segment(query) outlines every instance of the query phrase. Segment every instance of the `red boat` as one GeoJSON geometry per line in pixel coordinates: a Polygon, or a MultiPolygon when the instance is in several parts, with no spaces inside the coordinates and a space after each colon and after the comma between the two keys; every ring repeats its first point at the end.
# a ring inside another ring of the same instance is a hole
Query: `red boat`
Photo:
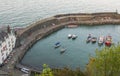
{"type": "Polygon", "coordinates": [[[111,36],[107,36],[106,38],[105,45],[107,46],[111,46],[112,42],[112,37],[111,36]]]}

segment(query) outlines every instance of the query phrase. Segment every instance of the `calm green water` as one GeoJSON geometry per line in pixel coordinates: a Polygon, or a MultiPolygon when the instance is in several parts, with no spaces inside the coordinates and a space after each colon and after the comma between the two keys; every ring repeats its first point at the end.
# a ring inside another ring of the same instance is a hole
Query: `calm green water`
{"type": "Polygon", "coordinates": [[[90,55],[94,56],[95,54],[95,50],[96,48],[100,49],[104,47],[105,46],[99,47],[97,43],[95,44],[91,44],[93,43],[86,44],[86,39],[89,33],[90,33],[94,36],[99,37],[101,35],[105,36],[107,35],[111,35],[113,39],[113,42],[116,43],[119,41],[120,41],[120,25],[103,25],[101,26],[81,26],[77,28],[65,28],[56,32],[45,38],[37,42],[27,53],[24,57],[21,63],[26,64],[30,66],[32,66],[36,68],[40,68],[41,69],[42,64],[46,63],[47,64],[51,66],[49,67],[55,68],[59,67],[61,68],[67,66],[68,66],[73,69],[77,68],[75,67],[79,67],[83,70],[84,70],[87,63],[90,55]],[[75,40],[69,39],[67,38],[68,34],[74,34],[78,35],[78,38],[75,40]],[[61,47],[60,47],[56,49],[54,48],[54,44],[59,41],[60,43],[61,41],[61,47]],[[60,54],[60,49],[63,47],[65,47],[67,50],[62,54],[60,54]]]}

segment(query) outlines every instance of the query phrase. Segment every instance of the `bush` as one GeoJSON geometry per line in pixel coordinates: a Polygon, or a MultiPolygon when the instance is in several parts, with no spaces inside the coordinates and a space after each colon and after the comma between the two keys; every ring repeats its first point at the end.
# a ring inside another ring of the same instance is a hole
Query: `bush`
{"type": "Polygon", "coordinates": [[[106,47],[101,50],[96,50],[96,56],[91,58],[90,59],[89,64],[87,66],[87,74],[90,76],[120,76],[120,44],[119,44],[116,46],[113,45],[112,47],[106,47]]]}

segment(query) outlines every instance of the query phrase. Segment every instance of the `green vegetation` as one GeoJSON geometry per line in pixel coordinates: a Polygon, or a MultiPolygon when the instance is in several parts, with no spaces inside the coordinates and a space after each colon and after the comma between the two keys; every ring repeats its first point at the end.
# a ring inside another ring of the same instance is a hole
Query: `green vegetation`
{"type": "Polygon", "coordinates": [[[51,70],[48,66],[49,65],[43,64],[43,70],[41,74],[38,73],[34,73],[30,76],[86,76],[82,73],[84,72],[81,72],[79,68],[75,70],[72,70],[66,67],[67,68],[59,69],[55,69],[51,70]]]}
{"type": "Polygon", "coordinates": [[[53,76],[52,70],[47,66],[49,65],[43,64],[43,70],[40,76],[53,76]]]}
{"type": "Polygon", "coordinates": [[[34,76],[54,76],[51,69],[49,68],[47,64],[43,64],[43,70],[41,74],[35,73],[34,76]]]}
{"type": "Polygon", "coordinates": [[[101,50],[96,50],[96,56],[93,58],[91,58],[89,64],[87,66],[87,72],[88,76],[120,76],[120,44],[116,45],[118,46],[113,46],[109,48],[110,47],[106,47],[101,50]]]}
{"type": "Polygon", "coordinates": [[[67,68],[59,69],[55,69],[53,70],[54,76],[85,76],[83,72],[82,73],[78,67],[76,70],[72,70],[66,67],[67,68]]]}

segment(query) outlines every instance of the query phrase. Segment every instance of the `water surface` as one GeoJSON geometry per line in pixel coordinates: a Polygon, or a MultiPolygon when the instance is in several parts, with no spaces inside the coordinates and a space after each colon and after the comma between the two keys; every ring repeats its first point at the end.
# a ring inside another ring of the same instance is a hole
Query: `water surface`
{"type": "Polygon", "coordinates": [[[36,22],[38,20],[55,15],[59,14],[70,13],[84,13],[101,12],[115,12],[117,8],[118,12],[120,11],[120,0],[74,0],[76,1],[70,0],[0,0],[0,26],[8,25],[13,26],[27,26],[34,22],[36,22]]]}
{"type": "Polygon", "coordinates": [[[92,26],[84,26],[84,25],[77,28],[65,28],[56,32],[41,40],[36,43],[27,53],[24,57],[21,63],[41,69],[42,64],[45,64],[43,63],[50,65],[50,67],[55,68],[61,68],[67,66],[73,69],[79,67],[83,70],[84,70],[86,65],[88,62],[90,56],[95,56],[95,52],[96,48],[100,49],[104,47],[105,46],[99,47],[97,43],[95,44],[90,43],[86,44],[86,39],[88,35],[88,34],[92,34],[92,36],[99,37],[101,35],[105,36],[110,35],[112,36],[113,40],[113,41],[116,45],[119,40],[120,42],[120,26],[118,25],[110,25],[92,26]],[[67,38],[68,34],[75,34],[79,37],[75,40],[69,39],[67,38]],[[61,43],[61,47],[60,47],[56,49],[55,50],[54,45],[56,42],[60,42],[61,43]],[[67,49],[63,54],[60,54],[60,51],[63,47],[67,49]]]}

